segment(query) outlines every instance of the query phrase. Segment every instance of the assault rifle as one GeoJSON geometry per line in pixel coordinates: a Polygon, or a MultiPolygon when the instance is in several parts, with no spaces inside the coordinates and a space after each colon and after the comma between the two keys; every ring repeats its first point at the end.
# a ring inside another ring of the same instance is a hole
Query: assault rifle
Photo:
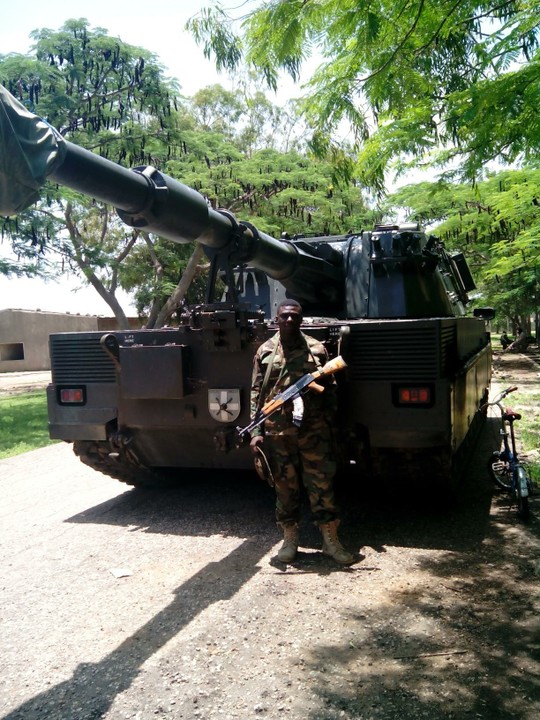
{"type": "Polygon", "coordinates": [[[237,434],[240,441],[245,441],[250,432],[256,427],[261,424],[283,406],[285,402],[295,399],[305,393],[310,389],[320,392],[324,392],[324,387],[315,382],[324,377],[335,373],[345,368],[346,364],[341,355],[329,361],[321,368],[313,372],[303,376],[291,386],[268,401],[257,413],[251,422],[243,428],[236,427],[237,434]]]}

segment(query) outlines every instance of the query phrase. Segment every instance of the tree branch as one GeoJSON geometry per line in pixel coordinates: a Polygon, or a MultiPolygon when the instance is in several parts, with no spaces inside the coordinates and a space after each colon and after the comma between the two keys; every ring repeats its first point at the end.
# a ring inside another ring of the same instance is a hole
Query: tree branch
{"type": "Polygon", "coordinates": [[[204,251],[203,246],[196,241],[194,250],[189,260],[177,286],[161,310],[153,327],[162,327],[171,316],[173,312],[179,308],[192,281],[201,260],[204,256],[204,251]]]}
{"type": "Polygon", "coordinates": [[[73,208],[71,202],[67,202],[64,214],[68,231],[75,251],[75,259],[80,269],[89,283],[91,284],[99,295],[112,310],[117,321],[120,329],[129,329],[129,322],[113,291],[109,291],[91,268],[84,256],[80,232],[73,221],[72,212],[73,208]]]}
{"type": "Polygon", "coordinates": [[[424,0],[421,0],[414,21],[402,40],[395,49],[385,63],[372,73],[369,75],[356,81],[355,85],[357,86],[365,83],[380,73],[393,62],[395,58],[406,43],[415,30],[421,16],[424,5],[424,0]]]}

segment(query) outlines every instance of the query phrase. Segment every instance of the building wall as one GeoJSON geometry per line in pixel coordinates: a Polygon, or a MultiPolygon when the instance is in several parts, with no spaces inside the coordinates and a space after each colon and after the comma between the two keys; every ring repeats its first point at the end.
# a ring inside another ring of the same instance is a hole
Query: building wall
{"type": "MultiPolygon", "coordinates": [[[[114,317],[108,317],[63,313],[58,313],[35,310],[0,309],[0,372],[33,371],[50,370],[49,347],[48,349],[49,334],[61,332],[77,332],[97,330],[104,332],[118,330],[118,325],[114,317]]],[[[141,320],[137,318],[128,318],[131,328],[136,329],[141,327],[141,320]]]]}
{"type": "Polygon", "coordinates": [[[50,370],[50,364],[48,345],[49,333],[61,332],[98,330],[98,318],[94,316],[89,316],[26,310],[5,309],[0,311],[0,372],[50,370]]]}

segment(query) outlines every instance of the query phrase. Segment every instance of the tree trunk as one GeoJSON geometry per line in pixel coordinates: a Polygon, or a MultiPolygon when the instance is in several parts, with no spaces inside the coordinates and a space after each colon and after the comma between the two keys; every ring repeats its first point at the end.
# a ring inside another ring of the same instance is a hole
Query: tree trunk
{"type": "MultiPolygon", "coordinates": [[[[144,232],[142,235],[145,242],[154,268],[156,284],[159,285],[163,279],[164,275],[164,269],[155,251],[154,244],[148,233],[144,232]]],[[[160,305],[158,298],[156,296],[152,303],[145,327],[148,328],[154,328],[156,325],[156,321],[159,315],[160,305]]]]}
{"type": "Polygon", "coordinates": [[[204,256],[203,246],[196,242],[194,250],[189,260],[177,286],[159,313],[154,325],[155,328],[163,327],[175,311],[179,308],[194,277],[198,266],[204,256]]]}
{"type": "MultiPolygon", "coordinates": [[[[81,236],[76,225],[73,220],[72,211],[72,204],[68,201],[65,211],[66,226],[70,235],[74,251],[74,258],[83,274],[87,280],[111,309],[117,322],[119,329],[126,330],[130,329],[129,321],[125,313],[115,295],[115,291],[117,283],[117,273],[113,271],[113,277],[110,284],[112,289],[107,289],[85,258],[84,247],[81,236]]],[[[127,255],[137,239],[138,232],[135,232],[126,247],[118,257],[118,262],[121,262],[127,255]]]]}

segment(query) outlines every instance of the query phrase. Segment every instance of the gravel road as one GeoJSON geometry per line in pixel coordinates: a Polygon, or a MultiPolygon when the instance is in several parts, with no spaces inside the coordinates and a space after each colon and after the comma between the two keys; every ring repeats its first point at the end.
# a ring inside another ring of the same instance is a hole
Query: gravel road
{"type": "MultiPolygon", "coordinates": [[[[415,497],[408,503],[366,493],[361,486],[341,485],[338,492],[344,509],[343,540],[362,557],[354,567],[342,570],[319,553],[319,537],[306,518],[302,528],[304,545],[297,563],[284,569],[274,558],[279,546],[271,491],[252,474],[184,474],[177,488],[159,492],[128,488],[81,465],[63,443],[0,462],[0,475],[4,490],[1,510],[0,717],[21,720],[153,719],[157,718],[338,720],[390,720],[462,718],[536,720],[540,717],[538,620],[539,520],[522,525],[504,496],[493,495],[484,469],[489,440],[485,432],[458,506],[427,510],[415,497]]],[[[538,368],[523,371],[533,384],[538,382],[538,368]]],[[[540,516],[540,506],[535,498],[532,512],[540,516]]]]}

